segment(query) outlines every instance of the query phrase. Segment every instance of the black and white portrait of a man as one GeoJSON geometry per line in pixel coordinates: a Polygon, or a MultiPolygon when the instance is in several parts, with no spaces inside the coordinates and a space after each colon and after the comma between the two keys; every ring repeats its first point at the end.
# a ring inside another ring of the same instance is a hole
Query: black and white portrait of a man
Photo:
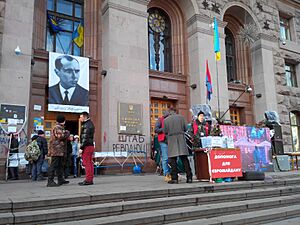
{"type": "Polygon", "coordinates": [[[67,112],[69,111],[73,112],[85,110],[88,105],[89,95],[88,86],[89,82],[88,63],[88,58],[78,57],[56,53],[50,52],[49,57],[49,109],[53,111],[63,111],[67,112]],[[65,107],[62,106],[76,106],[74,107],[65,107]]]}

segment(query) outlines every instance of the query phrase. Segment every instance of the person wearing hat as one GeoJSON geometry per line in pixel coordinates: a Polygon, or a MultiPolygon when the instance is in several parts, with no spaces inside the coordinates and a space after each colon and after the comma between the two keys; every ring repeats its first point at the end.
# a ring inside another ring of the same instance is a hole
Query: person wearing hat
{"type": "Polygon", "coordinates": [[[77,176],[77,161],[79,149],[79,143],[78,145],[79,140],[79,136],[77,135],[74,136],[74,141],[72,143],[72,156],[73,166],[73,170],[74,178],[78,177],[77,176]]]}
{"type": "Polygon", "coordinates": [[[192,130],[193,128],[194,140],[194,146],[197,147],[202,147],[201,142],[201,137],[209,136],[210,135],[211,127],[209,123],[205,121],[205,115],[203,111],[200,111],[197,116],[197,118],[193,123],[192,130]]]}
{"type": "Polygon", "coordinates": [[[69,183],[69,181],[66,181],[63,177],[63,166],[64,154],[65,156],[67,145],[66,147],[67,138],[69,137],[70,133],[69,131],[65,130],[64,126],[65,124],[65,117],[62,115],[58,115],[56,119],[56,124],[52,131],[50,139],[49,146],[48,156],[51,157],[51,161],[50,165],[48,169],[48,180],[47,187],[54,187],[69,183]],[[56,172],[58,179],[58,183],[54,182],[54,178],[56,172]]]}
{"type": "Polygon", "coordinates": [[[44,178],[42,172],[42,166],[45,158],[48,153],[48,145],[46,140],[44,136],[44,131],[40,130],[36,133],[39,135],[35,135],[31,138],[35,138],[39,147],[41,153],[37,161],[34,161],[32,164],[32,168],[31,175],[32,181],[40,181],[44,180],[44,178]]]}

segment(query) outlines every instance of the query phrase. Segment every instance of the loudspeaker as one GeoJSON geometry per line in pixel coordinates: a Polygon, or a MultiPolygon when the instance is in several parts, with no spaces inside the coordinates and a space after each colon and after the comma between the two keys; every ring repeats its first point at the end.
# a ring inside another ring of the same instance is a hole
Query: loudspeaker
{"type": "Polygon", "coordinates": [[[274,154],[277,155],[283,155],[284,153],[283,141],[282,140],[278,140],[274,139],[276,140],[272,140],[272,145],[274,150],[274,154]]]}
{"type": "Polygon", "coordinates": [[[276,140],[281,140],[282,142],[282,130],[280,125],[274,124],[273,128],[274,130],[274,135],[273,139],[276,140]]]}

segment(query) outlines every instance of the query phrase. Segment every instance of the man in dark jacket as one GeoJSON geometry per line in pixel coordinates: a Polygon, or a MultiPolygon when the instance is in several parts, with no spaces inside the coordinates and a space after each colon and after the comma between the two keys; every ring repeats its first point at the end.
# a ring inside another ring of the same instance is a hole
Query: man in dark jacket
{"type": "Polygon", "coordinates": [[[176,113],[176,109],[170,108],[170,115],[165,119],[164,126],[164,133],[166,134],[168,143],[168,151],[171,167],[171,175],[172,179],[168,183],[174,184],[179,182],[178,181],[177,158],[178,156],[182,160],[186,173],[187,179],[187,183],[192,183],[192,175],[191,170],[187,156],[189,154],[185,140],[185,132],[187,129],[187,125],[183,116],[176,113]]]}
{"type": "Polygon", "coordinates": [[[94,167],[92,159],[93,158],[94,150],[94,136],[95,128],[93,123],[90,119],[89,115],[87,112],[83,112],[80,116],[80,120],[82,124],[81,126],[80,143],[80,151],[78,152],[82,153],[82,157],[84,168],[85,166],[86,177],[84,181],[79,183],[79,185],[92,185],[93,183],[94,171],[94,167]]]}
{"type": "Polygon", "coordinates": [[[48,153],[48,145],[46,140],[44,136],[44,131],[40,130],[38,132],[37,143],[39,147],[41,153],[37,161],[34,161],[32,165],[32,181],[39,181],[44,180],[44,178],[42,172],[42,166],[45,158],[48,153]]]}

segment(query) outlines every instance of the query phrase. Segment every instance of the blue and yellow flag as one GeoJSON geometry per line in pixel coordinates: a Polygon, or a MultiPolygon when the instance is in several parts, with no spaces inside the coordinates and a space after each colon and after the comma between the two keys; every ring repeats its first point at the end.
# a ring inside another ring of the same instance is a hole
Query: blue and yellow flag
{"type": "Polygon", "coordinates": [[[53,17],[48,14],[47,14],[49,26],[50,28],[50,32],[53,33],[58,33],[63,30],[60,26],[60,21],[62,20],[57,20],[53,17]]]}
{"type": "Polygon", "coordinates": [[[216,17],[214,17],[214,50],[216,58],[216,59],[218,62],[221,58],[220,47],[219,40],[218,25],[216,17]]]}
{"type": "Polygon", "coordinates": [[[74,31],[72,35],[72,38],[75,44],[80,48],[83,46],[84,40],[84,28],[81,22],[74,31]]]}

